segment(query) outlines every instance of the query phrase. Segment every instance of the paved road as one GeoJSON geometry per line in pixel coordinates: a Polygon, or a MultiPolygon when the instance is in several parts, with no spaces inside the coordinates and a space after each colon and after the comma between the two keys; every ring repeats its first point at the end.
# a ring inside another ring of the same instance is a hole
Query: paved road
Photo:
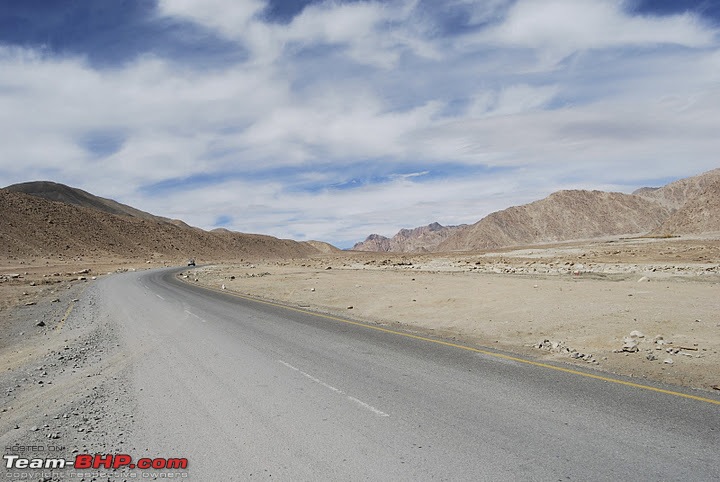
{"type": "MultiPolygon", "coordinates": [[[[97,284],[103,310],[124,327],[129,356],[134,357],[134,382],[137,405],[135,450],[157,456],[187,456],[193,480],[244,480],[254,478],[284,480],[720,480],[720,405],[572,374],[347,323],[203,289],[175,280],[171,269],[110,277],[97,284]]],[[[694,393],[716,401],[714,394],[694,393]]]]}

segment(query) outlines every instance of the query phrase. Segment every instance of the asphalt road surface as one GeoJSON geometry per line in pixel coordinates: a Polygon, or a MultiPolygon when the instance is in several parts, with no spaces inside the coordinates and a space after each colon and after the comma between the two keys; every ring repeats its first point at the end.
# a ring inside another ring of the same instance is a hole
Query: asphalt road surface
{"type": "Polygon", "coordinates": [[[479,352],[403,334],[203,289],[175,279],[173,269],[110,276],[95,285],[104,311],[122,327],[127,351],[133,362],[133,389],[137,405],[134,445],[156,456],[188,457],[190,476],[195,480],[510,480],[720,480],[720,397],[704,392],[682,392],[705,400],[680,396],[678,389],[654,385],[658,391],[544,367],[493,354],[484,349],[479,352]]]}

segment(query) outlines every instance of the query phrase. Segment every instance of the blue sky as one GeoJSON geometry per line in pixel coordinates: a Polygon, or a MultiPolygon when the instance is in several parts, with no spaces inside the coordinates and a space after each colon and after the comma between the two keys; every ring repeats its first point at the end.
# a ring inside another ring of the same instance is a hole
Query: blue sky
{"type": "Polygon", "coordinates": [[[438,222],[445,224],[473,223],[492,211],[541,198],[556,190],[577,188],[631,191],[719,167],[720,83],[720,3],[707,0],[511,0],[284,1],[244,0],[0,1],[0,185],[47,178],[208,229],[219,227],[301,240],[320,239],[346,248],[373,232],[390,236],[402,228],[438,222]]]}

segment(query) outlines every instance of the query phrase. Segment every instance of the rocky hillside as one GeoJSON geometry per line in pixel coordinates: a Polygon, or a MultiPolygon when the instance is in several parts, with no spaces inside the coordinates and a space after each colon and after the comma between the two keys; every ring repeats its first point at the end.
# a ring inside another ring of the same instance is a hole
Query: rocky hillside
{"type": "Polygon", "coordinates": [[[679,180],[658,188],[651,188],[647,187],[636,190],[633,194],[655,201],[667,207],[671,210],[675,210],[681,208],[685,203],[704,192],[709,185],[717,183],[720,179],[720,168],[718,168],[699,175],[679,180]]]}
{"type": "Polygon", "coordinates": [[[419,252],[434,251],[442,242],[455,233],[464,226],[443,226],[436,222],[429,225],[412,229],[402,229],[393,237],[389,238],[376,234],[371,235],[364,241],[355,244],[352,249],[358,251],[406,252],[419,252]]]}
{"type": "Polygon", "coordinates": [[[669,210],[656,202],[634,195],[596,191],[569,190],[554,193],[542,200],[493,213],[449,238],[438,246],[438,251],[462,251],[490,249],[506,246],[596,238],[610,235],[633,234],[645,234],[660,226],[669,214],[669,210]]]}
{"type": "Polygon", "coordinates": [[[720,233],[720,176],[713,182],[705,183],[703,188],[669,216],[652,234],[657,235],[686,235],[708,233],[720,233]]]}
{"type": "Polygon", "coordinates": [[[111,214],[101,207],[88,207],[66,202],[52,201],[40,196],[0,189],[0,256],[45,257],[106,257],[180,260],[191,257],[197,258],[199,262],[217,261],[225,259],[301,257],[319,254],[318,250],[309,244],[288,240],[281,240],[270,236],[225,232],[208,232],[176,222],[171,222],[128,214],[111,214]]]}

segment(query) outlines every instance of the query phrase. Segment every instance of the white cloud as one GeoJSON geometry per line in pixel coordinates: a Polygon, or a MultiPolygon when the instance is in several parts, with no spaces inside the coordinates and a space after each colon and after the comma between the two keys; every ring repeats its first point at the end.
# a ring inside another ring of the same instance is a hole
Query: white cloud
{"type": "Polygon", "coordinates": [[[469,117],[483,117],[495,115],[506,115],[528,113],[548,105],[557,94],[560,89],[556,86],[545,86],[535,87],[523,84],[504,86],[499,92],[485,91],[475,95],[468,111],[469,117]]]}
{"type": "Polygon", "coordinates": [[[693,15],[688,13],[664,17],[631,16],[622,10],[626,2],[618,0],[520,0],[512,6],[503,22],[494,27],[472,36],[467,41],[472,45],[506,46],[532,49],[546,62],[556,62],[577,51],[624,46],[643,46],[669,44],[691,47],[704,47],[712,45],[716,35],[693,15]]]}
{"type": "Polygon", "coordinates": [[[160,14],[166,16],[172,16],[187,19],[206,26],[212,29],[216,29],[223,35],[230,38],[237,38],[242,36],[243,29],[247,27],[251,20],[265,9],[266,2],[262,0],[203,0],[199,2],[195,0],[160,0],[158,7],[160,14]]]}
{"type": "MultiPolygon", "coordinates": [[[[397,229],[438,221],[445,224],[473,222],[491,211],[544,196],[555,189],[577,187],[631,189],[648,179],[687,176],[718,166],[717,126],[720,121],[720,50],[715,31],[689,14],[658,18],[630,16],[617,1],[577,1],[519,2],[510,7],[506,17],[472,35],[445,37],[418,12],[421,2],[327,3],[307,8],[286,26],[263,21],[264,2],[196,1],[162,2],[160,13],[202,24],[250,50],[248,60],[203,71],[150,55],[111,69],[95,70],[82,58],[55,58],[44,52],[0,46],[0,174],[5,184],[43,178],[64,182],[166,216],[181,218],[208,229],[220,214],[234,217],[233,229],[349,243],[375,231],[391,236],[397,229]],[[117,151],[102,156],[89,151],[80,140],[93,131],[117,132],[122,141],[117,151]],[[329,188],[349,181],[366,165],[381,166],[383,182],[344,190],[329,188]],[[185,179],[218,178],[227,173],[231,179],[154,193],[147,185],[185,179]],[[575,51],[572,61],[556,62],[575,51]]],[[[492,21],[509,7],[498,1],[484,5],[458,0],[470,11],[470,24],[492,21]]]]}

